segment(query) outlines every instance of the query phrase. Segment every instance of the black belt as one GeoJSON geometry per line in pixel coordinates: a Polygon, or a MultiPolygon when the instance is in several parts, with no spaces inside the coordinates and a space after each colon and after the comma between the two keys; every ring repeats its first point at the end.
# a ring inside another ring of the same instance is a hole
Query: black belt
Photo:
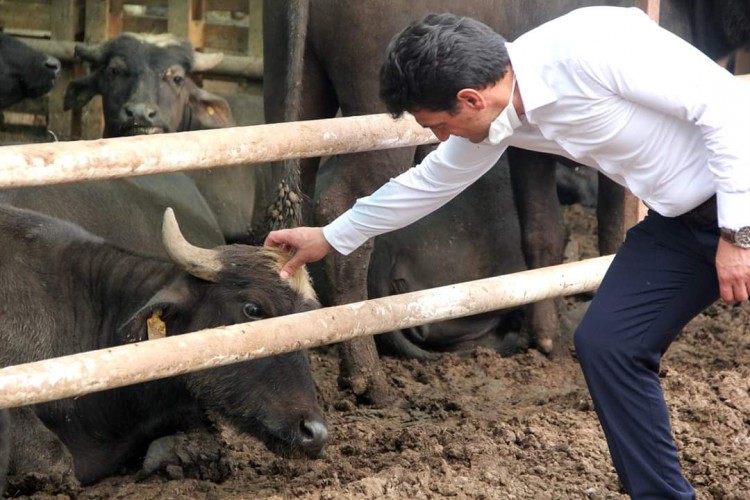
{"type": "Polygon", "coordinates": [[[700,205],[678,217],[687,223],[701,225],[711,225],[716,226],[718,222],[717,209],[716,194],[700,205]]]}

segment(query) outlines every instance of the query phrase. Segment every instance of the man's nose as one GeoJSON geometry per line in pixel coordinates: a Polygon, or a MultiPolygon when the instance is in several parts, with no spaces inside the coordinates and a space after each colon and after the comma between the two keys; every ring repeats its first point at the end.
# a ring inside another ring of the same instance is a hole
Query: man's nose
{"type": "Polygon", "coordinates": [[[431,129],[433,133],[440,142],[445,142],[450,136],[450,134],[442,130],[438,130],[438,129],[433,128],[431,129]]]}

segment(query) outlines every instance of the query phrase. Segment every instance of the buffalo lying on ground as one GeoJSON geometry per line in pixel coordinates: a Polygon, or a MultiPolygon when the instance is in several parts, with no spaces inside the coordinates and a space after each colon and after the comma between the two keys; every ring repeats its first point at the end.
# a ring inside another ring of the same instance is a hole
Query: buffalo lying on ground
{"type": "MultiPolygon", "coordinates": [[[[553,2],[538,0],[469,0],[460,2],[439,0],[373,0],[365,2],[342,2],[334,0],[266,0],[263,5],[264,27],[264,95],[267,122],[287,121],[291,115],[303,120],[333,117],[339,111],[345,116],[386,112],[378,96],[378,74],[389,40],[409,23],[431,12],[452,12],[481,19],[511,41],[523,33],[574,8],[601,4],[632,6],[632,1],[565,0],[553,2]],[[296,54],[305,56],[301,74],[288,71],[296,65],[288,59],[296,54]],[[308,16],[298,14],[309,7],[308,16]],[[295,89],[301,89],[301,97],[295,96],[295,89]],[[287,108],[297,106],[296,114],[287,108]]],[[[367,279],[376,276],[381,281],[371,293],[395,293],[416,290],[435,281],[458,282],[473,278],[477,274],[492,275],[502,259],[515,260],[515,255],[506,256],[492,240],[513,237],[513,225],[497,223],[506,214],[497,198],[474,199],[464,193],[446,206],[443,214],[431,220],[439,226],[431,229],[427,221],[421,230],[411,229],[388,236],[388,245],[370,241],[346,258],[334,253],[325,263],[334,305],[368,299],[367,279]],[[464,224],[455,236],[490,244],[474,250],[469,259],[476,259],[477,267],[466,274],[465,245],[456,245],[454,238],[433,239],[433,245],[415,244],[414,236],[451,234],[451,224],[464,224]],[[397,262],[402,259],[408,263],[420,262],[427,275],[417,277],[408,273],[395,274],[394,270],[410,267],[397,262]]],[[[558,264],[562,261],[564,237],[555,183],[555,158],[538,153],[509,149],[512,189],[497,191],[497,197],[515,200],[521,231],[521,243],[527,266],[534,268],[558,264]]],[[[302,171],[303,192],[315,193],[314,224],[327,224],[359,199],[415,163],[423,153],[420,147],[336,156],[319,169],[317,160],[304,161],[302,171]]],[[[712,1],[662,0],[661,9],[662,24],[715,57],[748,41],[750,3],[744,0],[712,1]]],[[[386,402],[388,389],[378,365],[371,339],[362,338],[342,346],[343,377],[360,397],[377,402],[386,402]]],[[[552,356],[565,355],[556,307],[551,300],[533,305],[525,319],[533,344],[541,351],[552,356]]],[[[622,239],[622,189],[599,181],[600,248],[603,253],[612,253],[622,239]]],[[[446,326],[445,334],[460,336],[447,344],[455,345],[480,333],[446,326]]],[[[393,332],[391,345],[407,345],[422,337],[393,332]]],[[[442,349],[440,343],[415,347],[442,349]]],[[[431,325],[433,333],[444,327],[431,325]]],[[[481,178],[478,183],[494,181],[481,178]]]]}
{"type": "Polygon", "coordinates": [[[0,33],[0,109],[6,108],[23,100],[37,98],[44,95],[54,87],[61,65],[57,58],[41,53],[8,34],[0,33]]]}
{"type": "MultiPolygon", "coordinates": [[[[169,335],[304,311],[319,307],[305,270],[288,280],[281,280],[278,273],[288,255],[260,247],[240,245],[222,246],[210,250],[192,246],[182,236],[173,215],[164,214],[164,244],[173,261],[145,256],[122,250],[68,222],[26,210],[0,205],[0,238],[3,242],[3,257],[0,261],[0,343],[0,367],[147,340],[149,333],[148,322],[159,318],[169,335]]],[[[226,418],[233,426],[262,440],[272,450],[286,454],[320,455],[327,442],[327,426],[316,399],[316,393],[307,359],[304,352],[296,352],[58,401],[0,411],[0,477],[13,492],[28,487],[64,492],[119,472],[142,458],[149,444],[156,438],[205,424],[207,410],[226,418]]]]}

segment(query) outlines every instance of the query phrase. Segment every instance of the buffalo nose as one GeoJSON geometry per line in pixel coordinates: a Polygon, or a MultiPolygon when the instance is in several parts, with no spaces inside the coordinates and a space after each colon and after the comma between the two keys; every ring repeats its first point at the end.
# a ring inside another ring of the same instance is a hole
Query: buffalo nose
{"type": "Polygon", "coordinates": [[[139,103],[135,104],[126,104],[124,107],[125,118],[139,120],[145,120],[149,122],[153,120],[157,113],[155,108],[144,103],[139,103]]]}
{"type": "Polygon", "coordinates": [[[308,457],[315,458],[321,457],[323,451],[327,444],[328,438],[328,434],[327,425],[321,420],[313,418],[303,420],[300,425],[301,439],[300,445],[304,452],[308,457]]]}
{"type": "Polygon", "coordinates": [[[51,70],[56,74],[60,71],[61,67],[61,62],[56,57],[50,56],[45,60],[44,65],[45,67],[51,70]]]}

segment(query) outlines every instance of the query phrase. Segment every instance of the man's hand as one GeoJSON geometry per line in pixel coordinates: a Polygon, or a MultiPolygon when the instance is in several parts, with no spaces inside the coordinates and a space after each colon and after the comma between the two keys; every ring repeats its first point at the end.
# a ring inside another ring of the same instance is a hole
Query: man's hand
{"type": "Polygon", "coordinates": [[[716,258],[716,266],[719,283],[720,295],[723,300],[727,302],[736,302],[748,300],[750,289],[750,249],[742,249],[720,238],[716,258]]]}
{"type": "Polygon", "coordinates": [[[293,256],[284,266],[280,272],[280,276],[285,279],[294,274],[299,267],[309,262],[320,260],[328,254],[335,250],[324,237],[322,228],[314,227],[296,227],[298,228],[278,230],[270,232],[265,241],[263,246],[274,247],[281,247],[291,252],[293,256]]]}

